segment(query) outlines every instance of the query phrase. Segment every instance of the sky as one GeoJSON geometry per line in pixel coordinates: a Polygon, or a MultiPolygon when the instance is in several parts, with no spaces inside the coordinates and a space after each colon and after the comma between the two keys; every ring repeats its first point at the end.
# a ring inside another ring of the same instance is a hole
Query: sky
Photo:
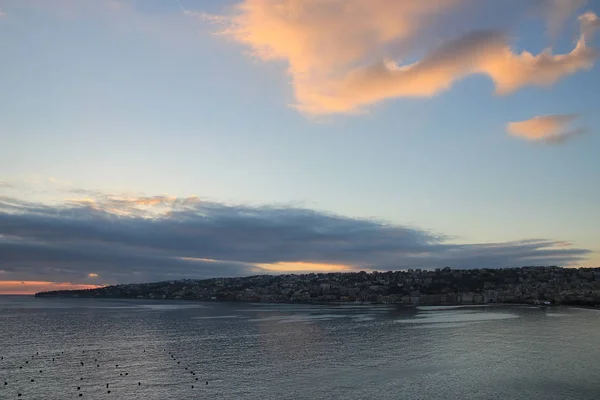
{"type": "Polygon", "coordinates": [[[529,265],[600,266],[600,157],[600,130],[599,0],[433,0],[425,2],[397,0],[0,0],[0,293],[32,293],[40,290],[93,287],[108,284],[275,273],[450,268],[502,268],[529,265]]]}

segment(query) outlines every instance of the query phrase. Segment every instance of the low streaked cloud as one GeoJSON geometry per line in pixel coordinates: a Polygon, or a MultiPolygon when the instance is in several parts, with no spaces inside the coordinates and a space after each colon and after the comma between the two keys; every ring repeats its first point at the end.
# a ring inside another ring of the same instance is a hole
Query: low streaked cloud
{"type": "Polygon", "coordinates": [[[288,207],[234,205],[200,200],[196,197],[176,198],[165,196],[147,196],[115,202],[116,196],[108,194],[91,199],[92,207],[86,202],[71,201],[53,205],[30,202],[4,196],[0,198],[0,267],[4,272],[1,280],[20,281],[59,281],[94,285],[100,278],[107,283],[141,282],[189,278],[204,278],[222,276],[240,276],[266,273],[376,269],[434,268],[438,267],[469,268],[479,267],[494,268],[539,264],[568,265],[585,259],[591,251],[571,246],[563,241],[542,239],[497,243],[450,244],[444,235],[376,220],[351,218],[307,209],[288,207]],[[132,208],[132,204],[150,204],[149,208],[132,208]],[[165,211],[155,212],[152,207],[166,207],[165,211]],[[166,199],[164,204],[146,199],[166,199]]]}
{"type": "Polygon", "coordinates": [[[16,185],[14,183],[6,181],[0,180],[0,189],[15,189],[16,187],[16,185]]]}
{"type": "Polygon", "coordinates": [[[511,122],[507,124],[507,130],[511,135],[529,140],[555,144],[562,143],[567,140],[585,132],[585,128],[569,128],[569,125],[578,118],[578,114],[560,114],[556,115],[537,116],[527,120],[515,122],[511,122]]]}
{"type": "MultiPolygon", "coordinates": [[[[588,45],[595,15],[589,11],[581,22],[582,28],[580,37],[572,51],[562,54],[553,54],[550,48],[536,55],[526,51],[516,52],[512,49],[507,34],[495,31],[475,31],[446,42],[424,55],[419,61],[408,63],[398,61],[438,20],[464,2],[459,0],[416,1],[408,0],[332,0],[325,2],[314,0],[301,1],[285,0],[276,2],[265,0],[243,0],[232,15],[211,17],[221,22],[228,17],[229,25],[222,33],[251,48],[254,56],[263,61],[283,61],[287,63],[295,93],[297,109],[309,114],[346,113],[361,111],[364,107],[388,99],[402,97],[431,97],[448,89],[457,81],[470,75],[481,74],[490,77],[495,85],[497,94],[506,95],[526,86],[549,86],[567,76],[593,67],[598,53],[588,45]]],[[[549,22],[552,29],[561,24],[568,15],[582,6],[583,2],[568,1],[564,3],[551,2],[549,22]]],[[[202,14],[204,20],[210,18],[202,14]]]]}

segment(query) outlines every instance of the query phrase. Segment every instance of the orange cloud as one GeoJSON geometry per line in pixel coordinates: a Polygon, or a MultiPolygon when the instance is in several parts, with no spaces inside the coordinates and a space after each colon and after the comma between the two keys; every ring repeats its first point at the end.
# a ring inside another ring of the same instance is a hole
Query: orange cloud
{"type": "Polygon", "coordinates": [[[152,196],[129,196],[107,195],[98,195],[91,198],[67,199],[68,203],[95,210],[100,210],[120,216],[136,216],[155,217],[167,214],[177,207],[183,207],[197,203],[201,200],[195,196],[184,198],[164,195],[152,196]]]}
{"type": "Polygon", "coordinates": [[[257,266],[265,270],[272,272],[295,273],[318,272],[341,272],[353,270],[353,268],[347,265],[304,262],[276,262],[278,263],[264,264],[257,264],[257,266]]]}
{"type": "Polygon", "coordinates": [[[63,290],[91,289],[101,287],[100,285],[79,284],[64,282],[31,281],[30,281],[0,281],[0,294],[33,294],[40,291],[63,290]]]}
{"type": "Polygon", "coordinates": [[[557,115],[538,116],[527,120],[516,122],[511,122],[507,124],[507,130],[511,135],[533,141],[542,141],[552,143],[560,143],[571,137],[584,132],[584,129],[578,128],[569,130],[567,126],[578,117],[576,114],[561,114],[557,115]]]}
{"type": "Polygon", "coordinates": [[[302,0],[245,0],[236,9],[236,13],[229,18],[230,26],[222,33],[252,48],[254,56],[264,61],[282,60],[287,62],[299,110],[309,114],[346,113],[361,111],[364,107],[387,99],[401,97],[429,97],[448,89],[458,80],[469,75],[480,74],[489,76],[495,84],[497,94],[506,95],[528,85],[543,86],[551,85],[561,78],[579,71],[592,68],[597,55],[585,42],[592,30],[584,29],[596,15],[588,12],[585,20],[581,20],[582,34],[574,49],[570,53],[553,55],[549,48],[537,56],[528,52],[516,53],[512,50],[505,35],[492,32],[476,32],[446,43],[420,60],[410,64],[401,64],[395,61],[410,44],[440,16],[461,2],[457,0],[420,1],[404,0],[302,0]]]}
{"type": "Polygon", "coordinates": [[[590,37],[594,34],[596,30],[600,29],[600,19],[595,13],[591,12],[587,12],[578,17],[578,19],[581,25],[582,33],[585,37],[590,37]]]}

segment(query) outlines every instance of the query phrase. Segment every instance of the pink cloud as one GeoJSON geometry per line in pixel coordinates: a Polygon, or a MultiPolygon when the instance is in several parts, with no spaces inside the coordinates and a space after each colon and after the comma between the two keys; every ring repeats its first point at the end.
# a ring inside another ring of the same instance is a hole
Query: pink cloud
{"type": "MultiPolygon", "coordinates": [[[[536,55],[526,51],[518,53],[511,48],[508,38],[503,33],[481,31],[468,34],[443,44],[415,63],[400,63],[395,60],[403,54],[401,50],[417,40],[435,21],[460,4],[459,0],[418,1],[398,0],[331,0],[326,2],[317,0],[281,0],[276,2],[265,0],[246,0],[237,6],[233,15],[229,16],[229,26],[222,33],[251,48],[254,56],[263,61],[286,61],[292,81],[298,109],[308,114],[349,113],[362,111],[364,107],[388,99],[402,97],[430,97],[449,89],[456,81],[473,74],[487,75],[494,82],[497,94],[506,95],[526,86],[549,86],[564,77],[593,67],[597,54],[588,44],[594,14],[590,12],[581,20],[582,34],[571,52],[554,55],[550,48],[536,55]]],[[[575,10],[576,2],[571,2],[570,10],[575,10]]]]}
{"type": "Polygon", "coordinates": [[[527,120],[515,122],[511,122],[507,124],[507,130],[509,134],[521,138],[533,141],[540,141],[548,143],[561,143],[570,138],[585,132],[583,128],[568,129],[568,125],[578,117],[576,114],[561,114],[555,115],[538,116],[527,120]]]}

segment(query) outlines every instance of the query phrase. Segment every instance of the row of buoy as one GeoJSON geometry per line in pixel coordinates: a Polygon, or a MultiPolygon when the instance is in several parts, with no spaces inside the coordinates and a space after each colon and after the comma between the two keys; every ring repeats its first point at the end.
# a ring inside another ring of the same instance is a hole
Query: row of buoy
{"type": "MultiPolygon", "coordinates": [[[[169,352],[169,354],[174,361],[176,360],[175,356],[169,352]]],[[[196,375],[194,371],[189,371],[191,375],[195,376],[196,375]]],[[[8,386],[8,381],[4,381],[4,386],[8,386]]],[[[81,391],[81,386],[77,386],[77,391],[81,391]]],[[[82,360],[79,365],[83,366],[85,365],[82,360]]],[[[22,397],[22,393],[17,393],[18,397],[22,397]]],[[[80,392],[77,396],[81,397],[84,395],[80,392]]],[[[108,394],[112,393],[110,389],[106,391],[108,394]]],[[[0,356],[0,360],[4,360],[4,356],[0,356]]],[[[119,364],[115,364],[115,368],[119,368],[119,364]]],[[[96,363],[99,361],[95,357],[94,362],[96,363]]],[[[127,372],[125,372],[125,376],[128,376],[130,374],[127,372]]],[[[197,377],[195,377],[195,381],[198,381],[200,379],[197,377]]],[[[30,382],[35,382],[35,379],[30,379],[30,382]]],[[[106,386],[107,390],[109,387],[109,383],[107,383],[106,386]]],[[[35,356],[40,355],[37,350],[35,356]]],[[[84,354],[86,350],[82,350],[82,354],[84,354]]],[[[55,357],[53,357],[51,361],[55,361],[55,357]]],[[[28,359],[24,363],[29,364],[28,359]]],[[[19,366],[19,370],[23,368],[23,366],[19,366]]],[[[43,373],[43,370],[39,370],[39,373],[43,373]]],[[[141,386],[141,382],[138,382],[138,386],[141,386]]],[[[80,377],[80,381],[84,379],[83,377],[80,377]]],[[[192,383],[191,387],[193,390],[194,386],[192,383]]],[[[95,365],[99,368],[99,363],[95,365]]],[[[206,381],[206,386],[210,382],[206,381]]],[[[177,361],[178,366],[180,363],[180,361],[177,361]]],[[[185,367],[186,372],[188,369],[188,367],[185,367]]],[[[120,376],[123,376],[123,373],[120,373],[120,376]]],[[[60,354],[64,354],[63,350],[60,354]]],[[[100,354],[99,350],[97,354],[100,354]]],[[[32,360],[34,357],[32,354],[32,360]]],[[[145,352],[145,349],[142,350],[145,352]]]]}

